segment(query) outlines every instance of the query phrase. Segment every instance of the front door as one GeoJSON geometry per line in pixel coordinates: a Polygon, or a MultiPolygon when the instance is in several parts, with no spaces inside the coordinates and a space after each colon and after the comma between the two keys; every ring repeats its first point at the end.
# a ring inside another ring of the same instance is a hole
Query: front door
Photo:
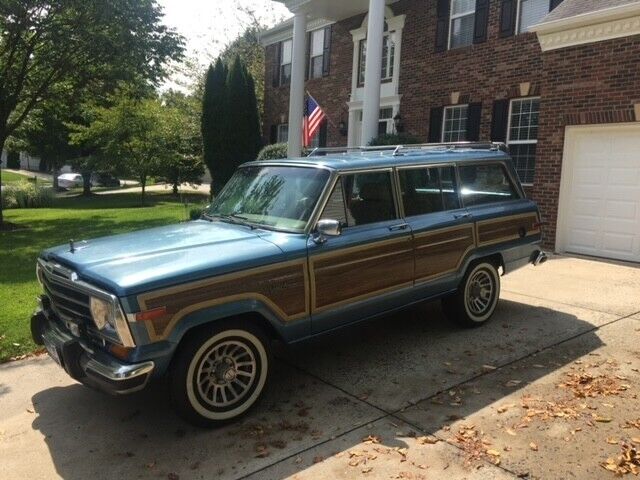
{"type": "Polygon", "coordinates": [[[402,304],[402,294],[412,290],[414,270],[411,229],[399,216],[394,197],[392,170],[388,169],[371,172],[345,174],[340,176],[320,218],[339,220],[343,227],[341,236],[325,238],[324,244],[309,240],[309,261],[311,281],[311,304],[314,332],[322,331],[390,309],[402,304]]]}
{"type": "Polygon", "coordinates": [[[466,209],[462,208],[456,179],[455,167],[451,165],[410,167],[399,169],[398,174],[404,214],[414,234],[415,266],[415,282],[417,287],[426,286],[427,290],[432,287],[433,294],[441,293],[441,289],[454,288],[456,276],[466,256],[475,247],[474,226],[466,209]]]}

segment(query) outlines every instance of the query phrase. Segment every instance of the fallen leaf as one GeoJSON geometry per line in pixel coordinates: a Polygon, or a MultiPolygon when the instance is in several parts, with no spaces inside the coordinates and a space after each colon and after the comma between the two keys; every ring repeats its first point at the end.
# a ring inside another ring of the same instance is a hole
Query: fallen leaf
{"type": "Polygon", "coordinates": [[[180,478],[178,474],[172,472],[167,475],[168,480],[179,480],[180,478]]]}
{"type": "Polygon", "coordinates": [[[497,367],[490,365],[482,365],[482,370],[486,372],[489,372],[493,371],[497,369],[497,367]]]}
{"type": "Polygon", "coordinates": [[[434,437],[421,436],[416,438],[417,443],[422,445],[427,444],[436,444],[440,440],[434,437]]]}
{"type": "Polygon", "coordinates": [[[529,445],[529,446],[532,451],[538,451],[538,445],[536,443],[532,442],[529,445]]]}
{"type": "Polygon", "coordinates": [[[323,461],[323,457],[321,456],[316,456],[315,458],[314,456],[313,463],[315,464],[319,463],[323,461]]]}
{"type": "Polygon", "coordinates": [[[501,454],[501,452],[497,450],[493,449],[490,449],[486,451],[487,454],[493,456],[500,456],[501,454]]]}
{"type": "Polygon", "coordinates": [[[360,471],[364,474],[369,473],[373,470],[373,467],[367,467],[363,469],[360,471]]]}
{"type": "Polygon", "coordinates": [[[610,423],[612,420],[612,418],[608,417],[603,417],[595,415],[594,419],[596,422],[605,423],[610,423]]]}
{"type": "Polygon", "coordinates": [[[516,436],[517,435],[516,431],[511,428],[506,428],[506,433],[512,436],[516,436]]]}
{"type": "Polygon", "coordinates": [[[619,442],[619,440],[615,438],[611,437],[610,437],[606,439],[606,442],[610,444],[617,445],[619,442]]]}

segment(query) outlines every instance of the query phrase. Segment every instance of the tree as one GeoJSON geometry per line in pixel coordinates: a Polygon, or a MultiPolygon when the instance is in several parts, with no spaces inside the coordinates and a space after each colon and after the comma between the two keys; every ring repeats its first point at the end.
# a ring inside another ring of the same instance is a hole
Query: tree
{"type": "MultiPolygon", "coordinates": [[[[105,90],[105,84],[116,85],[119,80],[129,80],[137,75],[156,85],[163,78],[165,62],[170,59],[178,59],[182,53],[182,38],[162,24],[162,12],[155,0],[5,0],[0,3],[0,125],[0,152],[8,137],[14,133],[36,107],[55,97],[55,86],[65,83],[87,90],[96,89],[105,90]]],[[[2,211],[0,207],[0,224],[2,221],[2,211]]]]}
{"type": "Polygon", "coordinates": [[[156,99],[138,99],[125,89],[120,91],[115,95],[112,107],[94,107],[90,114],[92,121],[88,126],[76,125],[71,137],[73,144],[95,151],[93,155],[85,157],[84,164],[88,166],[111,164],[119,173],[131,175],[138,179],[142,188],[141,203],[144,205],[148,177],[161,171],[162,162],[168,159],[171,154],[167,149],[165,122],[162,118],[162,104],[156,99]]]}
{"type": "Polygon", "coordinates": [[[228,69],[221,59],[217,59],[215,66],[210,66],[207,72],[203,97],[202,108],[201,127],[203,146],[204,163],[208,168],[213,178],[211,186],[211,195],[218,191],[220,184],[217,180],[216,166],[218,162],[222,162],[225,155],[224,149],[227,124],[225,116],[226,111],[227,83],[228,69]]]}
{"type": "Polygon", "coordinates": [[[202,137],[198,120],[201,114],[199,103],[194,97],[185,95],[179,92],[169,91],[162,96],[163,104],[161,124],[164,131],[163,135],[168,156],[160,166],[161,173],[173,186],[173,192],[177,195],[179,185],[183,183],[200,184],[205,171],[202,159],[202,137]]]}

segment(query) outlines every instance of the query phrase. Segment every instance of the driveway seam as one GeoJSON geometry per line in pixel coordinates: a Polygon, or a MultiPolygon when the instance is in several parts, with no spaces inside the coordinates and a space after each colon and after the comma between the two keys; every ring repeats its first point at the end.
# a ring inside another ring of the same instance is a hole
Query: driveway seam
{"type": "MultiPolygon", "coordinates": [[[[498,366],[494,370],[477,374],[414,402],[410,402],[408,407],[403,407],[394,411],[388,411],[381,407],[360,398],[348,391],[299,366],[292,363],[288,360],[280,358],[278,360],[306,375],[311,377],[376,410],[385,414],[379,417],[360,424],[340,434],[317,443],[263,467],[239,478],[243,479],[256,474],[280,463],[320,446],[349,434],[367,425],[389,418],[395,419],[410,426],[419,432],[434,436],[440,440],[462,451],[460,447],[440,437],[433,432],[428,431],[399,416],[403,411],[429,399],[455,388],[503,369],[528,358],[559,346],[587,334],[594,332],[618,322],[627,319],[639,320],[632,317],[640,314],[640,312],[635,312],[628,315],[622,316],[559,341],[541,348],[498,366]]],[[[496,465],[486,460],[482,461],[486,464],[498,468],[516,478],[521,478],[521,476],[501,465],[496,465]]],[[[602,312],[587,308],[587,310],[613,315],[609,312],[602,312]]],[[[575,305],[565,304],[561,302],[554,302],[565,305],[579,307],[575,305]]]]}
{"type": "MultiPolygon", "coordinates": [[[[531,295],[524,294],[519,292],[505,289],[502,289],[502,291],[522,296],[528,298],[536,299],[571,307],[578,308],[598,313],[606,314],[619,317],[620,313],[601,310],[594,308],[559,301],[531,295]]],[[[635,315],[638,313],[631,313],[630,315],[635,315]]]]}

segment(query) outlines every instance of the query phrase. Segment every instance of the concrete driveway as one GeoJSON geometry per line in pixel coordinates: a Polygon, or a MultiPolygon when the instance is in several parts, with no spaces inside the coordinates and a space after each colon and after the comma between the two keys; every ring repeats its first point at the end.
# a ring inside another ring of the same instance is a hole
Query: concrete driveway
{"type": "Polygon", "coordinates": [[[198,430],[180,421],[170,411],[162,385],[128,398],[108,398],[73,382],[46,357],[0,365],[0,478],[14,479],[161,478],[343,479],[348,478],[417,479],[616,478],[600,464],[615,470],[633,467],[617,460],[622,451],[633,452],[640,439],[640,268],[559,256],[540,268],[529,267],[504,278],[501,304],[492,323],[481,329],[466,332],[448,324],[437,304],[427,304],[287,350],[280,348],[275,374],[263,402],[243,421],[215,431],[198,430]]]}

